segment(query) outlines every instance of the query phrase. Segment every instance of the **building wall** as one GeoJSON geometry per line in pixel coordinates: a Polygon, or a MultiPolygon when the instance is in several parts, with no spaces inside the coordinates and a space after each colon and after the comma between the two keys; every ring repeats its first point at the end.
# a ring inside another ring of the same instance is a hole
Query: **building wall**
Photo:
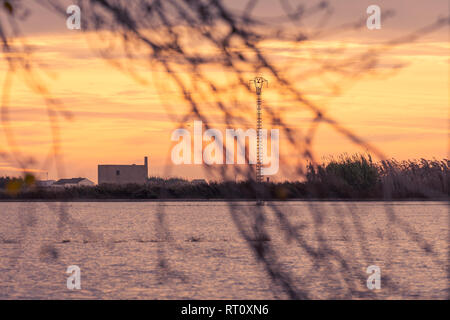
{"type": "Polygon", "coordinates": [[[98,165],[98,184],[145,184],[147,181],[147,167],[142,165],[98,165]]]}
{"type": "Polygon", "coordinates": [[[148,177],[148,170],[147,159],[144,165],[98,165],[98,184],[146,184],[148,177]]]}
{"type": "Polygon", "coordinates": [[[144,159],[144,165],[98,165],[98,184],[146,184],[148,177],[148,159],[146,156],[144,159]]]}

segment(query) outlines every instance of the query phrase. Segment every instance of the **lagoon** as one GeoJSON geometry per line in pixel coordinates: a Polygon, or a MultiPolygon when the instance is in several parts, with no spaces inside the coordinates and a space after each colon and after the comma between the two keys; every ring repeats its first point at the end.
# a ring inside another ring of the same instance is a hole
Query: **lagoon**
{"type": "Polygon", "coordinates": [[[256,207],[253,202],[218,202],[0,202],[0,299],[286,299],[294,297],[312,299],[447,299],[449,290],[447,269],[448,263],[449,215],[447,202],[338,202],[271,202],[263,207],[256,207]],[[81,271],[81,290],[69,290],[66,285],[68,266],[77,265],[81,271]],[[367,288],[367,268],[374,265],[381,269],[381,288],[373,290],[367,288]],[[291,287],[294,293],[289,294],[287,287],[291,287]]]}

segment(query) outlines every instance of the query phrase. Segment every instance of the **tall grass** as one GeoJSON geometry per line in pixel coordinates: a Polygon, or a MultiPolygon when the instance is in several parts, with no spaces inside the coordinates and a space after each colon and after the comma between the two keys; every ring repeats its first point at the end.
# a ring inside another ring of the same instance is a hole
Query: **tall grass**
{"type": "Polygon", "coordinates": [[[382,185],[384,186],[385,197],[401,198],[406,197],[429,197],[433,198],[447,196],[449,195],[450,179],[449,172],[450,162],[448,159],[438,160],[428,160],[423,158],[419,160],[410,160],[402,161],[390,160],[382,161],[378,166],[378,170],[382,185]]]}
{"type": "Polygon", "coordinates": [[[344,198],[374,198],[391,199],[414,198],[448,198],[450,181],[449,170],[450,161],[448,159],[436,160],[419,159],[399,161],[392,159],[374,163],[370,155],[360,154],[349,155],[343,154],[336,159],[332,157],[326,162],[316,166],[309,165],[307,172],[308,189],[319,197],[344,198]]]}
{"type": "Polygon", "coordinates": [[[336,158],[332,157],[325,163],[314,166],[310,164],[307,169],[307,181],[310,188],[321,196],[330,197],[370,197],[376,194],[376,189],[379,182],[379,171],[376,164],[374,164],[370,155],[355,154],[351,156],[344,154],[336,158]]]}

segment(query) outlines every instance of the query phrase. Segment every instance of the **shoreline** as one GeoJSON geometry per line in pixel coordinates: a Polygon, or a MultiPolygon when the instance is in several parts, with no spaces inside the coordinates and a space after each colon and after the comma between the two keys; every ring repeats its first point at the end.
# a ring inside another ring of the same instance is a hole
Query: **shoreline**
{"type": "MultiPolygon", "coordinates": [[[[258,199],[170,199],[172,198],[164,199],[121,199],[71,199],[67,200],[63,199],[0,199],[0,203],[5,202],[68,202],[66,203],[75,202],[84,202],[88,203],[103,202],[156,202],[154,203],[163,202],[235,202],[256,202],[258,199]]],[[[419,198],[384,199],[382,198],[376,199],[342,199],[330,198],[326,199],[318,198],[312,198],[310,199],[288,199],[284,200],[276,199],[264,199],[263,202],[450,202],[450,199],[438,198],[428,198],[427,199],[419,198]]]]}

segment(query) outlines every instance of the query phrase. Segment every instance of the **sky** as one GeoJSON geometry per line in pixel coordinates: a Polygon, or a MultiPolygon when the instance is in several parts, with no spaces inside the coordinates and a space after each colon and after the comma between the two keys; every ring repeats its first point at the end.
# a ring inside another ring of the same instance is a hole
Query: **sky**
{"type": "MultiPolygon", "coordinates": [[[[157,85],[165,84],[164,75],[159,74],[159,83],[150,75],[148,84],[141,84],[100,57],[96,49],[102,46],[95,34],[66,29],[65,18],[32,3],[30,16],[21,23],[25,41],[33,48],[33,59],[45,65],[42,72],[44,81],[51,93],[72,116],[59,122],[61,137],[61,156],[65,170],[59,172],[54,162],[46,164],[46,157],[52,150],[52,128],[42,96],[35,94],[20,75],[14,76],[10,91],[10,120],[8,127],[14,134],[18,150],[26,159],[34,159],[26,167],[40,178],[54,179],[76,177],[85,177],[97,182],[97,164],[142,164],[144,156],[149,156],[149,176],[168,176],[166,169],[170,166],[170,175],[192,179],[206,177],[201,166],[175,166],[170,162],[171,134],[179,125],[173,118],[188,110],[180,95],[169,88],[165,90],[162,97],[157,85]],[[168,102],[171,107],[170,111],[165,107],[168,102]]],[[[331,94],[327,83],[313,79],[301,82],[301,88],[307,97],[326,110],[326,114],[382,151],[388,157],[399,159],[436,158],[448,158],[449,52],[448,26],[413,42],[393,48],[383,53],[382,62],[377,68],[378,74],[342,82],[339,94],[331,94]]],[[[330,31],[327,37],[304,42],[299,46],[294,43],[272,40],[261,44],[264,53],[281,65],[288,65],[293,75],[300,74],[317,59],[334,59],[328,51],[344,49],[356,55],[369,47],[417,30],[449,12],[448,2],[437,0],[430,2],[416,0],[404,1],[368,1],[344,0],[331,2],[335,10],[327,27],[330,31]],[[345,34],[333,33],[335,27],[362,17],[367,17],[366,8],[371,4],[378,4],[382,10],[382,29],[370,31],[366,28],[345,34]],[[389,8],[396,12],[394,16],[383,18],[389,8]],[[306,51],[316,53],[312,58],[306,51]]],[[[317,129],[313,150],[321,158],[344,153],[365,152],[363,148],[356,146],[325,124],[317,129]]],[[[269,86],[265,92],[265,102],[284,112],[284,117],[290,126],[306,130],[313,119],[310,113],[292,107],[292,101],[270,89],[277,84],[268,74],[269,86]]],[[[276,1],[260,1],[254,14],[264,17],[282,16],[283,12],[276,1]]],[[[12,158],[0,159],[0,175],[17,175],[21,173],[20,164],[12,158]]],[[[2,121],[0,135],[0,150],[10,153],[14,150],[7,138],[2,121]]],[[[284,143],[281,136],[280,153],[286,158],[296,157],[295,152],[284,143]]],[[[3,88],[7,72],[5,58],[0,56],[0,80],[3,88]]],[[[160,72],[140,63],[136,68],[139,73],[145,75],[160,72]]],[[[314,17],[305,21],[304,28],[313,31],[319,20],[314,17]]],[[[237,106],[253,104],[253,97],[239,97],[237,106]]],[[[211,76],[220,77],[224,71],[219,68],[209,69],[211,76]]],[[[231,1],[226,4],[238,11],[243,1],[231,1]]],[[[219,121],[212,123],[220,130],[225,130],[224,124],[219,121]]],[[[280,173],[275,179],[283,180],[287,176],[280,173]]]]}

